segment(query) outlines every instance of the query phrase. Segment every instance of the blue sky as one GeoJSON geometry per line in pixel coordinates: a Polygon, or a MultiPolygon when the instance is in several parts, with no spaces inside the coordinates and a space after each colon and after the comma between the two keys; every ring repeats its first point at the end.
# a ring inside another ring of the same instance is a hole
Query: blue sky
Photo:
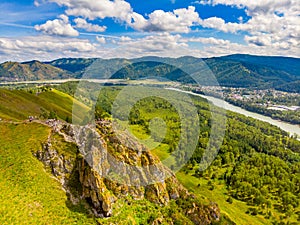
{"type": "Polygon", "coordinates": [[[239,53],[263,55],[278,55],[299,57],[300,17],[300,8],[297,0],[271,0],[259,1],[237,0],[196,0],[192,1],[180,0],[148,0],[144,1],[134,0],[2,0],[0,4],[1,11],[0,18],[0,61],[24,61],[33,59],[44,60],[50,60],[62,57],[99,57],[103,58],[124,57],[129,58],[152,55],[175,57],[186,55],[191,55],[199,57],[209,57],[239,53]]]}

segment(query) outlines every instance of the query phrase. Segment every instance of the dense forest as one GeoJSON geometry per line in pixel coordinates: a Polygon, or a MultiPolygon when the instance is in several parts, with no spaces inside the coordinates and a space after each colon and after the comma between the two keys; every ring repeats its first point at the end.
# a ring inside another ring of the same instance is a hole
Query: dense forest
{"type": "MultiPolygon", "coordinates": [[[[297,224],[300,220],[299,200],[300,196],[300,141],[290,137],[287,133],[270,124],[227,111],[226,116],[227,120],[224,139],[217,155],[211,165],[205,171],[199,170],[199,164],[203,163],[202,158],[207,149],[213,154],[213,148],[219,145],[210,142],[212,118],[212,110],[220,116],[226,112],[211,107],[205,100],[194,96],[190,96],[197,110],[200,129],[197,147],[181,171],[198,179],[200,187],[203,180],[207,181],[207,185],[212,192],[220,183],[227,188],[226,200],[230,203],[238,200],[247,203],[248,207],[247,213],[254,216],[260,215],[274,224],[292,223],[297,224]]],[[[168,165],[173,169],[187,158],[185,152],[176,151],[176,146],[181,145],[180,149],[184,151],[189,141],[188,136],[181,137],[181,128],[187,125],[192,127],[192,121],[188,121],[187,124],[181,124],[178,108],[163,98],[151,96],[142,99],[136,102],[132,102],[133,106],[130,110],[129,117],[124,117],[123,110],[128,111],[126,104],[116,106],[112,106],[121,92],[124,102],[130,102],[132,92],[122,92],[122,87],[101,87],[99,99],[91,87],[88,92],[89,98],[96,101],[95,112],[95,119],[101,119],[113,116],[117,121],[129,121],[130,130],[138,137],[150,138],[154,143],[160,143],[153,151],[163,159],[174,155],[172,162],[168,165]],[[165,135],[161,136],[163,128],[151,130],[157,116],[165,121],[165,135]]],[[[76,83],[71,84],[64,84],[57,88],[79,97],[84,98],[84,89],[75,94],[74,90],[76,83]]],[[[169,91],[167,95],[176,96],[175,92],[169,91]]],[[[188,107],[186,102],[183,107],[188,107]]]]}

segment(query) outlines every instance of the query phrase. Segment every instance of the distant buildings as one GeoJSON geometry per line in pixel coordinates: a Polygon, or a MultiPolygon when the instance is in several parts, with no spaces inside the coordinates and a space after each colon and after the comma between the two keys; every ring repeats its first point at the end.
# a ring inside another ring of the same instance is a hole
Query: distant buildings
{"type": "Polygon", "coordinates": [[[290,106],[278,105],[274,105],[267,108],[268,109],[282,111],[295,111],[300,110],[300,106],[290,106]]]}

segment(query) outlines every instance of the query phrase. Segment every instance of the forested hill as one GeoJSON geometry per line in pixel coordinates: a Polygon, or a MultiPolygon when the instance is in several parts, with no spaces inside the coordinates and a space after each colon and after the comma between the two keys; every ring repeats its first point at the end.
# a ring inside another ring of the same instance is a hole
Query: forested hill
{"type": "Polygon", "coordinates": [[[225,59],[232,60],[240,62],[249,63],[253,64],[272,68],[278,70],[285,71],[293,75],[297,75],[298,76],[300,75],[299,70],[300,72],[300,68],[299,59],[295,58],[290,58],[277,56],[273,57],[267,56],[255,56],[251,55],[235,54],[236,55],[231,55],[222,57],[220,58],[225,59]]]}
{"type": "Polygon", "coordinates": [[[0,81],[38,80],[45,79],[80,78],[85,75],[89,78],[100,78],[138,79],[146,77],[162,77],[169,80],[187,83],[195,82],[190,76],[195,76],[202,80],[204,85],[213,85],[212,76],[216,77],[220,85],[232,87],[252,87],[261,89],[268,88],[274,88],[280,90],[292,92],[300,92],[300,58],[256,56],[236,54],[227,56],[201,59],[193,57],[168,58],[152,57],[146,57],[134,59],[101,59],[91,58],[87,59],[81,58],[65,58],[43,63],[35,61],[27,63],[22,63],[8,62],[0,64],[0,81]]]}
{"type": "Polygon", "coordinates": [[[28,62],[21,63],[15,62],[7,62],[0,64],[0,81],[21,81],[28,80],[57,79],[65,79],[73,76],[73,74],[69,72],[58,67],[57,67],[37,61],[32,61],[28,62]]]}
{"type": "Polygon", "coordinates": [[[115,78],[122,79],[126,78],[133,79],[139,79],[147,77],[160,77],[174,81],[189,83],[195,82],[190,75],[197,77],[208,85],[213,84],[211,77],[214,74],[221,86],[240,87],[273,88],[287,91],[296,92],[300,92],[300,87],[297,85],[300,80],[300,59],[296,58],[282,57],[273,57],[242,55],[230,55],[230,56],[207,58],[202,59],[188,56],[184,57],[176,58],[146,57],[129,60],[125,59],[111,59],[107,60],[99,59],[60,59],[50,62],[51,65],[67,70],[74,73],[74,68],[78,68],[76,75],[80,77],[80,73],[92,78],[115,78]],[[208,68],[212,71],[207,70],[208,68]]]}

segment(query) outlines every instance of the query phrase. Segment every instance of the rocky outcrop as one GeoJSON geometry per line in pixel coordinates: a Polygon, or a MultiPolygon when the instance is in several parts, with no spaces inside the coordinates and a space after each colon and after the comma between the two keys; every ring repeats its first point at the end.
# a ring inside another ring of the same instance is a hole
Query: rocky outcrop
{"type": "Polygon", "coordinates": [[[216,203],[211,203],[210,205],[206,206],[199,204],[197,204],[193,202],[192,205],[191,209],[187,210],[187,212],[186,213],[189,219],[196,224],[210,224],[215,221],[218,221],[220,218],[220,211],[216,203]]]}
{"type": "Polygon", "coordinates": [[[67,181],[69,177],[73,170],[74,165],[75,157],[67,156],[58,152],[52,145],[51,141],[51,137],[47,142],[42,145],[42,150],[37,151],[34,155],[41,161],[49,168],[50,168],[51,172],[60,182],[65,190],[67,189],[67,181]]]}
{"type": "Polygon", "coordinates": [[[79,161],[77,161],[78,165],[79,177],[79,181],[82,186],[82,190],[81,197],[87,200],[92,207],[94,214],[99,217],[103,216],[107,217],[112,215],[112,205],[117,198],[110,192],[105,183],[103,178],[96,172],[98,171],[93,170],[82,157],[79,161]]]}
{"type": "Polygon", "coordinates": [[[94,214],[98,217],[108,217],[113,215],[113,205],[117,199],[129,196],[136,200],[145,199],[162,206],[167,204],[172,200],[188,200],[189,207],[184,206],[185,214],[196,224],[209,224],[213,221],[219,220],[220,214],[218,207],[215,205],[205,206],[197,201],[193,201],[194,197],[180,184],[173,173],[161,163],[159,159],[155,156],[142,145],[137,142],[126,131],[118,133],[114,131],[112,123],[108,121],[98,121],[96,125],[77,126],[68,124],[60,124],[56,121],[53,121],[54,125],[48,122],[53,134],[59,134],[63,137],[65,141],[75,144],[77,149],[75,154],[67,156],[56,150],[51,142],[51,138],[43,145],[43,149],[36,153],[36,157],[45,163],[46,166],[51,169],[52,174],[60,181],[74,203],[78,199],[84,199],[90,206],[94,214]],[[74,189],[74,185],[81,186],[74,189]]]}

